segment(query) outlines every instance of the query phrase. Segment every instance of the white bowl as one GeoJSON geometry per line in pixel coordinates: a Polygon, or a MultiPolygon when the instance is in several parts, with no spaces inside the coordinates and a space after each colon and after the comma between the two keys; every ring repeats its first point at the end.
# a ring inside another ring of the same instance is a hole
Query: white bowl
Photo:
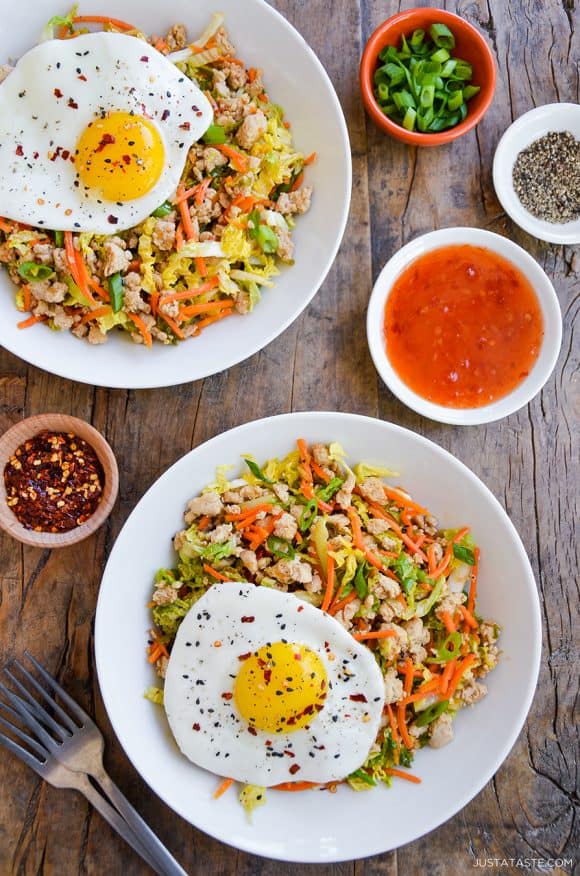
{"type": "MultiPolygon", "coordinates": [[[[118,388],[148,388],[174,385],[202,378],[238,364],[270,343],[298,317],[322,284],[335,257],[346,225],[351,193],[351,161],[349,140],[344,116],[333,87],[321,63],[298,32],[282,16],[262,0],[199,0],[167,0],[163,4],[145,3],[140,0],[81,0],[80,13],[109,14],[134,23],[149,32],[161,34],[176,22],[185,22],[192,38],[202,32],[214,11],[223,11],[227,29],[242,59],[250,66],[261,67],[270,98],[284,107],[298,148],[306,154],[316,151],[319,159],[307,169],[306,178],[315,187],[311,210],[297,221],[294,234],[296,262],[292,267],[283,267],[273,289],[267,290],[253,313],[244,317],[237,315],[206,330],[200,337],[170,348],[157,343],[151,351],[118,334],[97,348],[65,332],[52,332],[42,325],[19,331],[15,325],[21,319],[14,305],[14,287],[5,272],[0,269],[0,344],[28,362],[55,374],[86,383],[118,388]]],[[[54,0],[37,0],[33,3],[15,3],[3,8],[3,40],[0,63],[14,59],[33,47],[48,19],[64,9],[55,8],[54,0]]]]}
{"type": "Polygon", "coordinates": [[[456,425],[476,425],[495,421],[513,413],[528,403],[540,390],[549,378],[556,363],[561,344],[562,326],[560,307],[552,283],[537,262],[522,248],[510,240],[491,232],[474,228],[455,227],[433,231],[417,238],[400,249],[385,265],[374,285],[367,312],[367,337],[370,351],[377,371],[390,390],[409,408],[435,421],[456,425]],[[509,260],[524,274],[535,290],[544,320],[544,335],[539,355],[528,377],[509,394],[485,406],[474,408],[455,408],[439,405],[425,399],[407,386],[393,368],[387,356],[384,332],[384,312],[386,302],[396,279],[410,264],[425,253],[445,246],[468,244],[489,249],[509,260]]]}
{"type": "Polygon", "coordinates": [[[580,105],[572,103],[554,103],[535,108],[522,115],[505,131],[496,149],[493,165],[493,181],[497,196],[506,213],[523,229],[538,239],[553,243],[573,245],[580,243],[580,218],[570,222],[559,224],[550,223],[537,218],[524,208],[514,190],[512,172],[515,161],[519,153],[533,142],[550,132],[569,131],[580,141],[580,105]]]}
{"type": "MultiPolygon", "coordinates": [[[[121,532],[112,551],[102,580],[96,614],[95,646],[98,677],[106,709],[119,740],[133,764],[155,793],[190,823],[226,843],[255,854],[289,861],[326,863],[378,854],[411,842],[449,819],[479,792],[502,764],[521,730],[535,690],[541,649],[541,625],[538,594],[528,559],[515,528],[494,496],[465,465],[430,441],[390,423],[351,414],[326,412],[289,414],[244,424],[199,446],[172,466],[141,499],[121,532]],[[216,465],[232,464],[241,472],[240,453],[253,453],[260,463],[270,456],[282,457],[294,447],[297,436],[310,441],[340,441],[352,462],[363,460],[398,470],[400,482],[446,526],[470,525],[481,552],[477,611],[502,625],[501,661],[486,679],[489,695],[474,707],[461,711],[455,723],[455,740],[440,751],[427,748],[418,751],[412,770],[422,778],[421,786],[397,780],[391,789],[383,787],[359,794],[342,785],[335,795],[317,791],[295,794],[267,791],[267,803],[248,821],[232,789],[217,802],[211,798],[220,780],[186,760],[172,739],[163,710],[143,698],[143,691],[156,680],[146,658],[146,632],[151,623],[148,604],[155,570],[175,562],[170,539],[182,525],[182,512],[188,500],[214,478],[216,465]]],[[[194,861],[184,861],[189,871],[194,861]]]]}

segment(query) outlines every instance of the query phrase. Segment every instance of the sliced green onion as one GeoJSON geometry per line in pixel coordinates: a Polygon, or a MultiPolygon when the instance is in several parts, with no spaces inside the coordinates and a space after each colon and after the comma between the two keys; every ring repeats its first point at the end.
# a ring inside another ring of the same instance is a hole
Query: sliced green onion
{"type": "Polygon", "coordinates": [[[377,90],[379,101],[383,103],[387,102],[389,97],[389,89],[387,85],[383,82],[378,84],[377,90]]]}
{"type": "Polygon", "coordinates": [[[462,105],[463,101],[463,95],[461,90],[453,92],[448,98],[447,105],[448,109],[454,111],[462,105]]]}
{"type": "Polygon", "coordinates": [[[417,114],[415,108],[409,107],[406,112],[402,123],[404,128],[410,131],[414,131],[416,119],[417,114]]]}
{"type": "Polygon", "coordinates": [[[294,559],[295,555],[295,551],[290,542],[285,539],[280,538],[276,536],[269,536],[266,543],[269,551],[276,557],[280,559],[294,559]]]}
{"type": "Polygon", "coordinates": [[[268,484],[272,484],[274,482],[267,478],[262,471],[258,465],[253,461],[247,458],[243,458],[252,473],[256,478],[268,484]]]}
{"type": "Polygon", "coordinates": [[[448,662],[458,656],[462,642],[462,634],[458,631],[449,634],[436,651],[436,662],[448,662]]]}
{"type": "Polygon", "coordinates": [[[466,102],[481,91],[479,86],[474,86],[468,85],[463,90],[463,97],[466,102]]]}
{"type": "Polygon", "coordinates": [[[157,209],[153,211],[152,216],[158,218],[166,216],[173,211],[174,207],[168,200],[163,203],[157,209]]]}
{"type": "Polygon", "coordinates": [[[250,224],[248,226],[249,234],[251,238],[256,239],[264,253],[269,254],[277,252],[279,244],[278,238],[272,229],[267,225],[261,223],[261,215],[259,210],[255,209],[249,215],[250,224]]]}
{"type": "Polygon", "coordinates": [[[58,230],[54,232],[55,245],[61,249],[64,245],[64,232],[62,231],[58,230]]]}
{"type": "Polygon", "coordinates": [[[310,527],[316,517],[318,508],[316,500],[312,499],[306,505],[299,521],[299,528],[302,533],[306,532],[310,527]]]}
{"type": "Polygon", "coordinates": [[[453,553],[454,557],[467,564],[473,566],[475,565],[475,557],[474,553],[471,549],[460,544],[453,544],[453,553]]]}
{"type": "Polygon", "coordinates": [[[226,132],[224,127],[217,125],[210,125],[205,132],[202,137],[203,142],[209,145],[223,145],[226,141],[226,132]]]}
{"type": "Polygon", "coordinates": [[[120,273],[116,273],[108,279],[108,288],[112,309],[115,313],[121,310],[124,302],[123,289],[123,282],[120,273]]]}
{"type": "Polygon", "coordinates": [[[431,60],[435,62],[442,63],[448,61],[450,57],[450,55],[446,48],[441,48],[434,52],[431,56],[431,60]]]}
{"type": "Polygon", "coordinates": [[[425,31],[422,29],[418,29],[413,32],[410,43],[412,48],[417,49],[422,45],[425,37],[425,31]]]}
{"type": "Polygon", "coordinates": [[[48,266],[31,261],[24,261],[18,267],[18,272],[21,277],[28,282],[42,281],[47,279],[52,276],[54,273],[53,269],[48,266]]]}
{"type": "Polygon", "coordinates": [[[435,704],[421,712],[415,719],[415,724],[420,727],[426,726],[433,721],[447,710],[449,705],[448,699],[435,704]]]}
{"type": "Polygon", "coordinates": [[[348,780],[359,780],[368,785],[372,786],[376,786],[376,780],[361,768],[359,768],[348,776],[348,780]]]}
{"type": "Polygon", "coordinates": [[[340,490],[344,482],[341,478],[334,477],[325,487],[317,491],[317,495],[320,500],[327,502],[340,490]]]}
{"type": "Polygon", "coordinates": [[[358,566],[354,581],[354,587],[359,598],[359,599],[364,600],[368,594],[368,584],[366,574],[366,563],[364,562],[358,566]]]}
{"type": "Polygon", "coordinates": [[[436,46],[440,48],[451,49],[455,48],[455,39],[453,34],[449,28],[445,25],[440,23],[434,23],[430,28],[429,32],[432,39],[436,46]]]}

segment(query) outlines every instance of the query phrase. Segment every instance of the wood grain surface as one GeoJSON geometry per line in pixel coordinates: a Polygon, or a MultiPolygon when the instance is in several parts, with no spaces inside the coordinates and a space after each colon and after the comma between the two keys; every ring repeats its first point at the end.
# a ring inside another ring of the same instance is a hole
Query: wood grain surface
{"type": "MultiPolygon", "coordinates": [[[[119,502],[105,527],[84,543],[53,552],[25,547],[0,533],[0,665],[29,647],[95,717],[107,736],[107,764],[113,777],[192,875],[198,876],[314,874],[318,876],[452,876],[471,872],[489,858],[508,859],[547,860],[550,873],[570,873],[577,865],[580,834],[577,806],[578,771],[574,711],[578,688],[577,538],[579,463],[578,322],[580,255],[572,249],[541,244],[512,225],[497,203],[491,180],[492,155],[500,136],[513,119],[530,108],[552,101],[579,101],[580,15],[573,0],[449,0],[444,7],[460,13],[485,33],[497,56],[499,75],[495,103],[477,129],[446,148],[420,151],[387,139],[364,117],[356,75],[362,44],[381,21],[414,0],[275,0],[274,5],[295,25],[318,54],[332,78],[348,120],[354,163],[352,210],[344,243],[325,285],[302,317],[276,341],[244,364],[207,380],[165,390],[131,392],[96,389],[53,377],[0,350],[0,430],[31,414],[55,410],[88,419],[106,436],[116,452],[122,479],[119,502]],[[168,809],[145,786],[117,746],[99,698],[92,651],[92,628],[100,574],[109,551],[130,510],[153,481],[181,455],[207,438],[250,419],[300,409],[334,409],[378,416],[421,432],[458,456],[491,488],[515,523],[531,559],[542,598],[544,645],[539,687],[525,728],[499,773],[463,811],[429,836],[389,854],[357,862],[312,867],[271,862],[225,847],[195,830],[168,809]],[[378,380],[367,350],[363,319],[374,276],[398,247],[420,233],[450,225],[474,225],[506,234],[529,250],[553,279],[564,315],[564,342],[555,372],[543,391],[527,408],[501,422],[478,428],[456,428],[434,424],[405,409],[378,380]],[[553,861],[577,857],[574,864],[553,861]]],[[[148,870],[77,794],[51,789],[11,756],[0,754],[0,874],[136,876],[148,870]]],[[[516,873],[517,866],[506,861],[497,868],[516,873]]]]}

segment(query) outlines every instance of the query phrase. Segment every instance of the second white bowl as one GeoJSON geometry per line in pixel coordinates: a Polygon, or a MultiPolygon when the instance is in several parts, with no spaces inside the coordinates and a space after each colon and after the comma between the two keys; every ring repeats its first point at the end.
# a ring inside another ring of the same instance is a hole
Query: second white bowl
{"type": "Polygon", "coordinates": [[[411,409],[433,420],[454,425],[477,425],[501,419],[523,407],[537,394],[549,378],[557,360],[561,344],[562,324],[559,302],[550,279],[534,259],[522,248],[507,238],[485,230],[463,227],[452,227],[431,232],[421,236],[401,248],[386,264],[374,285],[367,313],[367,336],[370,352],[379,375],[392,392],[411,409]],[[455,408],[438,405],[423,398],[408,387],[393,368],[387,355],[384,327],[384,315],[385,305],[396,279],[415,260],[426,253],[446,246],[463,244],[484,247],[509,260],[521,271],[534,288],[542,313],[544,324],[544,334],[539,355],[528,377],[510,393],[488,405],[474,408],[455,408]]]}

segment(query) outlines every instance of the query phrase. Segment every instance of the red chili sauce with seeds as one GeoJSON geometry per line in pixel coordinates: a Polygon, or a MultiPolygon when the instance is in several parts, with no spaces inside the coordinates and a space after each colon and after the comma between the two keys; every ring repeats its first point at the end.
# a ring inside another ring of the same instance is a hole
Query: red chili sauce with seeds
{"type": "Polygon", "coordinates": [[[104,482],[104,472],[95,451],[90,444],[72,433],[55,433],[45,430],[21,444],[10,458],[4,469],[4,478],[8,505],[25,528],[40,532],[60,533],[69,531],[87,521],[95,511],[102,497],[104,482]]]}
{"type": "Polygon", "coordinates": [[[539,354],[544,331],[542,314],[537,297],[529,281],[510,261],[485,248],[468,245],[452,245],[429,252],[415,260],[397,279],[386,301],[384,327],[388,359],[401,380],[414,392],[433,403],[452,408],[481,407],[507,395],[528,376],[539,354]]]}

